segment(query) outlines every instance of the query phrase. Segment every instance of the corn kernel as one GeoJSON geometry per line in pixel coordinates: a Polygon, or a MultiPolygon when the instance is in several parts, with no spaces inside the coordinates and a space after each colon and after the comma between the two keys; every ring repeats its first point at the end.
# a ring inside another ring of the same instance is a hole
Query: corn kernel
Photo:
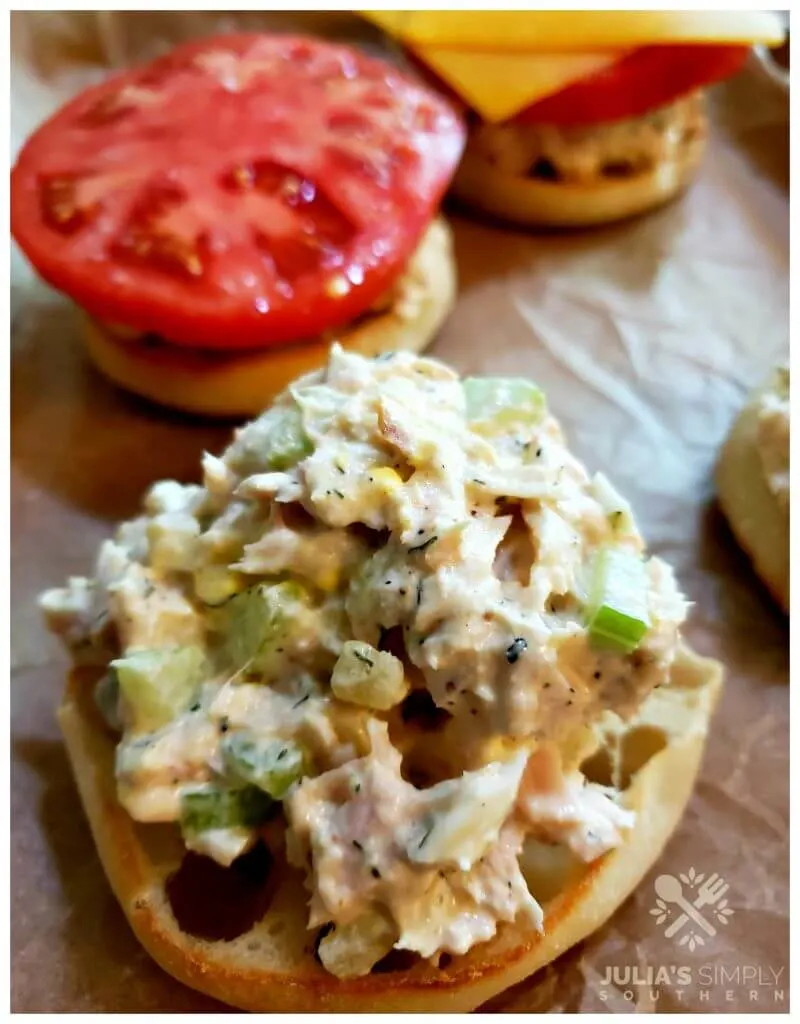
{"type": "Polygon", "coordinates": [[[340,576],[340,571],[336,567],[332,567],[319,571],[315,577],[314,581],[317,587],[325,592],[332,592],[336,590],[339,584],[340,576]]]}
{"type": "Polygon", "coordinates": [[[379,484],[387,491],[394,491],[402,485],[402,480],[399,474],[393,469],[386,467],[382,467],[372,471],[370,474],[374,482],[379,484]]]}
{"type": "Polygon", "coordinates": [[[195,592],[198,599],[211,606],[222,604],[243,589],[245,585],[240,574],[229,570],[225,565],[205,565],[194,573],[195,592]]]}

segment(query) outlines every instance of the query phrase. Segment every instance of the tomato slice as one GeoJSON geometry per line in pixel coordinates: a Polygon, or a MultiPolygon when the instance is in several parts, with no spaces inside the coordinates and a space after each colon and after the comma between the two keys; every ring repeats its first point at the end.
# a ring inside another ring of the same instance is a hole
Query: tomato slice
{"type": "Polygon", "coordinates": [[[742,67],[749,51],[749,47],[697,44],[685,45],[657,45],[640,48],[623,57],[619,62],[568,87],[530,106],[514,119],[519,122],[570,125],[609,122],[642,116],[668,104],[694,90],[731,76],[742,67]]]}
{"type": "Polygon", "coordinates": [[[459,160],[466,133],[461,119],[446,101],[385,63],[345,46],[295,36],[235,34],[190,43],[144,67],[126,72],[82,93],[42,126],[22,149],[11,179],[12,235],[44,278],[98,318],[158,333],[174,342],[212,348],[255,347],[312,337],[356,318],[389,288],[418,244],[459,160]]]}

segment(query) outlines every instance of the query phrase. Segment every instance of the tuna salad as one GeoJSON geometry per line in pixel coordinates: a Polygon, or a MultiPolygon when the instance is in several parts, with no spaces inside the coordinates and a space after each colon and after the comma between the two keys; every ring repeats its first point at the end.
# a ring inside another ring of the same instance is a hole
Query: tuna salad
{"type": "Polygon", "coordinates": [[[463,953],[494,935],[502,921],[542,929],[543,912],[522,871],[530,843],[562,848],[580,862],[590,862],[623,842],[635,819],[616,789],[588,781],[579,769],[600,716],[631,717],[654,688],[668,683],[686,607],[668,565],[647,555],[629,506],[602,474],[591,475],[570,452],[539,388],[521,379],[461,377],[440,362],[400,352],[369,360],[333,347],[326,369],[298,380],[260,417],[238,431],[222,456],[204,455],[202,485],[160,481],[145,495],[143,511],[101,546],[93,578],[76,578],[40,598],[48,623],[79,660],[104,666],[96,703],[117,737],[116,776],[119,801],[137,822],[175,822],[188,848],[228,866],[282,820],[288,861],[306,874],[310,927],[319,931],[320,962],[339,977],[365,974],[394,947],[430,958],[463,953]]]}

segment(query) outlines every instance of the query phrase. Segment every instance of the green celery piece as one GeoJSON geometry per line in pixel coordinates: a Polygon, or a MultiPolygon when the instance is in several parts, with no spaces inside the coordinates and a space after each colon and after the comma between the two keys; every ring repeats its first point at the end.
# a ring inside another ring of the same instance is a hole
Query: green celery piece
{"type": "Polygon", "coordinates": [[[306,773],[306,759],[303,749],[294,742],[273,739],[261,740],[245,732],[233,732],[226,735],[222,741],[221,750],[226,770],[234,777],[259,788],[277,801],[282,799],[289,787],[306,773]]]}
{"type": "Polygon", "coordinates": [[[638,647],[650,625],[647,601],[648,585],[645,563],[637,554],[621,548],[605,547],[598,552],[593,565],[589,599],[585,611],[590,638],[596,645],[629,654],[638,647]]]}
{"type": "Polygon", "coordinates": [[[546,412],[546,400],[543,391],[533,383],[523,379],[492,377],[470,377],[463,380],[467,418],[471,424],[510,430],[516,426],[528,427],[540,423],[546,412]]]}
{"type": "Polygon", "coordinates": [[[275,470],[287,470],[313,452],[313,446],[304,429],[301,409],[296,405],[286,409],[280,418],[276,418],[274,426],[269,435],[269,445],[266,457],[268,468],[275,470]]]}
{"type": "Polygon", "coordinates": [[[273,584],[259,584],[232,598],[226,606],[228,616],[227,629],[227,651],[235,667],[240,668],[247,664],[256,671],[266,671],[271,658],[287,641],[293,630],[302,620],[302,612],[308,609],[308,593],[302,585],[292,580],[273,584]]]}
{"type": "Polygon", "coordinates": [[[232,465],[241,476],[267,471],[281,471],[291,468],[313,451],[313,444],[305,432],[302,409],[295,403],[291,405],[272,406],[259,419],[253,421],[240,431],[231,448],[232,465]]]}
{"type": "Polygon", "coordinates": [[[274,801],[258,788],[249,786],[237,789],[230,789],[210,784],[183,791],[180,800],[180,824],[184,832],[199,833],[214,829],[243,827],[248,828],[259,825],[267,819],[274,801]]]}
{"type": "Polygon", "coordinates": [[[207,664],[204,652],[199,646],[190,645],[170,648],[141,648],[128,651],[125,656],[111,662],[111,669],[115,671],[123,698],[133,715],[137,728],[157,729],[171,721],[186,709],[207,672],[207,664]]]}

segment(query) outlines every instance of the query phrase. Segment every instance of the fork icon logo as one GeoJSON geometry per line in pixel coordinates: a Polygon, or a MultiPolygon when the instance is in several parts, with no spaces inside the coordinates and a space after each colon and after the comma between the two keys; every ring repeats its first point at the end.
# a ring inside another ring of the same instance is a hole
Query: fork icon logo
{"type": "Polygon", "coordinates": [[[705,944],[706,937],[713,937],[718,933],[714,921],[722,925],[727,924],[734,911],[728,904],[726,896],[730,886],[716,873],[707,875],[696,872],[691,866],[688,871],[677,876],[663,874],[657,877],[654,885],[656,896],[655,906],[649,911],[659,925],[666,925],[664,933],[669,938],[676,937],[679,945],[688,947],[690,951],[705,944]],[[706,907],[710,908],[710,913],[700,913],[706,907]]]}

